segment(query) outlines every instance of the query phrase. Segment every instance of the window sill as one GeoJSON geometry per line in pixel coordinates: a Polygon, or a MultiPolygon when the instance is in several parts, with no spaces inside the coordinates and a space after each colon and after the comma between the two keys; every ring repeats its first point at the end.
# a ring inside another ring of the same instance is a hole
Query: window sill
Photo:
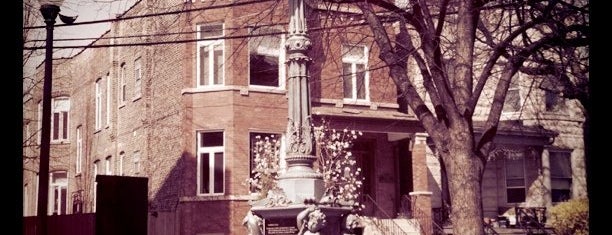
{"type": "Polygon", "coordinates": [[[71,142],[66,139],[62,140],[51,140],[50,144],[55,145],[70,144],[70,143],[71,142]]]}
{"type": "Polygon", "coordinates": [[[347,98],[343,99],[343,103],[346,105],[353,105],[366,106],[370,106],[371,104],[372,103],[368,100],[364,99],[363,100],[359,99],[345,99],[347,98]]]}
{"type": "Polygon", "coordinates": [[[123,102],[118,106],[118,109],[120,109],[126,106],[126,104],[127,103],[123,102]]]}
{"type": "Polygon", "coordinates": [[[102,131],[102,129],[98,129],[94,131],[94,134],[96,134],[102,131]]]}
{"type": "Polygon", "coordinates": [[[141,99],[143,97],[141,96],[136,96],[138,97],[134,97],[132,100],[132,102],[135,102],[141,99]]]}
{"type": "Polygon", "coordinates": [[[212,86],[203,86],[192,88],[186,88],[181,91],[181,95],[190,94],[205,93],[209,92],[228,91],[239,91],[241,94],[246,96],[250,92],[270,93],[277,94],[286,94],[286,89],[278,87],[253,86],[249,86],[227,85],[229,86],[221,85],[216,85],[212,86]]]}
{"type": "Polygon", "coordinates": [[[213,194],[209,195],[201,194],[203,195],[194,196],[190,196],[180,197],[179,201],[182,202],[191,202],[212,201],[244,201],[253,200],[257,198],[256,196],[252,195],[231,195],[213,194]]]}

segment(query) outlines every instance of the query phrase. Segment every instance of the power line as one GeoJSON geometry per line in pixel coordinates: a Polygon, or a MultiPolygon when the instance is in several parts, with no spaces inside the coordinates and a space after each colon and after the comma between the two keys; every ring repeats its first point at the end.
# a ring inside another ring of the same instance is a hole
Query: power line
{"type": "MultiPolygon", "coordinates": [[[[190,39],[167,41],[148,42],[136,43],[130,43],[108,44],[104,45],[66,46],[54,46],[53,49],[67,49],[90,48],[100,48],[117,47],[140,46],[158,45],[169,44],[174,44],[195,42],[202,41],[209,41],[225,39],[240,39],[245,38],[265,36],[287,34],[286,30],[281,32],[277,32],[257,34],[238,35],[228,36],[213,37],[198,39],[190,39]]],[[[361,26],[368,25],[364,22],[351,24],[326,27],[315,27],[310,30],[312,31],[320,31],[341,28],[345,28],[361,26]]],[[[24,50],[33,50],[44,49],[44,46],[39,46],[35,47],[23,47],[24,50]]],[[[102,39],[107,39],[105,38],[99,38],[102,39]]]]}
{"type": "MultiPolygon", "coordinates": [[[[158,16],[169,15],[189,12],[205,10],[224,8],[231,7],[239,6],[270,1],[276,1],[274,0],[253,0],[249,1],[234,3],[217,5],[205,7],[189,9],[185,9],[173,11],[164,12],[148,14],[132,16],[128,16],[112,19],[97,20],[93,21],[80,22],[76,22],[72,24],[58,24],[53,27],[72,26],[90,24],[94,24],[112,22],[142,18],[158,16]]],[[[32,26],[28,27],[23,27],[23,29],[39,29],[47,27],[45,26],[32,26]]]]}

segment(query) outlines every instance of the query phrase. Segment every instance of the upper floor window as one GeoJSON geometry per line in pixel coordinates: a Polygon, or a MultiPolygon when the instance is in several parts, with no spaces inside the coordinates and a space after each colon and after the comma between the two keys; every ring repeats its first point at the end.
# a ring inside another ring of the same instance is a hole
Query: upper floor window
{"type": "Polygon", "coordinates": [[[545,107],[546,111],[555,112],[555,111],[559,111],[565,108],[565,101],[561,94],[557,92],[546,90],[545,93],[545,107]]]}
{"type": "Polygon", "coordinates": [[[571,193],[572,176],[571,161],[571,152],[567,151],[550,151],[549,155],[551,178],[551,196],[553,202],[560,202],[565,201],[570,199],[571,193]]]}
{"type": "Polygon", "coordinates": [[[133,171],[134,175],[139,175],[141,171],[141,164],[140,153],[139,151],[135,151],[133,154],[133,171]]]}
{"type": "Polygon", "coordinates": [[[224,190],[224,147],[223,132],[198,132],[197,147],[197,162],[198,166],[197,173],[197,195],[223,194],[224,190]]]}
{"type": "Polygon", "coordinates": [[[221,37],[223,36],[223,24],[217,24],[215,25],[197,25],[197,39],[205,39],[209,38],[211,40],[198,40],[197,45],[197,86],[222,85],[224,82],[224,41],[221,37]]]}
{"type": "Polygon", "coordinates": [[[98,78],[95,83],[95,130],[99,130],[101,128],[102,108],[102,91],[101,78],[98,78]]]}
{"type": "Polygon", "coordinates": [[[55,215],[62,215],[67,213],[67,187],[68,183],[67,178],[67,171],[58,171],[50,173],[49,196],[49,213],[55,215]]]}
{"type": "Polygon", "coordinates": [[[344,97],[345,99],[354,100],[369,100],[369,76],[366,70],[367,66],[367,56],[368,54],[367,47],[358,45],[342,45],[342,64],[343,68],[342,72],[344,97]]]}
{"type": "Polygon", "coordinates": [[[507,203],[517,203],[524,202],[526,197],[525,180],[525,172],[524,159],[523,157],[517,158],[512,158],[506,157],[505,160],[506,186],[507,203]]]}
{"type": "Polygon", "coordinates": [[[119,104],[120,106],[125,104],[125,102],[127,98],[126,79],[126,64],[124,63],[122,63],[120,67],[119,82],[118,96],[119,104]]]}
{"type": "Polygon", "coordinates": [[[105,103],[106,111],[106,121],[105,119],[106,126],[107,128],[110,124],[111,114],[112,90],[112,80],[109,72],[106,76],[106,105],[105,103]]]}
{"type": "Polygon", "coordinates": [[[39,101],[37,107],[38,112],[37,129],[37,144],[39,144],[41,143],[42,121],[42,101],[39,101]]]}
{"type": "Polygon", "coordinates": [[[76,151],[75,170],[76,174],[78,174],[82,172],[83,151],[83,145],[82,134],[81,130],[82,128],[80,125],[76,130],[76,151]]]}
{"type": "Polygon", "coordinates": [[[124,174],[124,168],[125,152],[123,151],[122,150],[119,154],[119,164],[117,168],[118,168],[118,172],[120,176],[123,176],[124,174]]]}
{"type": "Polygon", "coordinates": [[[138,98],[141,97],[141,87],[142,73],[141,62],[141,58],[137,58],[134,62],[134,98],[138,98]]]}
{"type": "Polygon", "coordinates": [[[60,98],[54,98],[53,100],[51,128],[52,126],[52,132],[51,136],[53,141],[66,140],[68,139],[68,129],[69,119],[68,115],[70,108],[70,100],[64,96],[60,98]]]}
{"type": "Polygon", "coordinates": [[[509,86],[504,103],[502,111],[505,112],[516,112],[520,111],[521,107],[521,99],[520,94],[519,77],[518,76],[512,79],[514,80],[510,82],[509,86]]]}
{"type": "Polygon", "coordinates": [[[107,156],[105,160],[105,174],[108,175],[112,175],[113,169],[113,167],[112,156],[107,156]]]}
{"type": "Polygon", "coordinates": [[[274,87],[283,87],[285,78],[285,48],[284,50],[285,38],[282,28],[270,27],[257,27],[251,31],[252,36],[249,40],[249,85],[267,86],[274,87]]]}

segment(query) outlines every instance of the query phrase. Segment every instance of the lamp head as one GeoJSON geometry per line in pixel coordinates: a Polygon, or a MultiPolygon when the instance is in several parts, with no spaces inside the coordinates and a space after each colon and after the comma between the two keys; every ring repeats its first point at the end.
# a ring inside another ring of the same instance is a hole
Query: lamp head
{"type": "Polygon", "coordinates": [[[60,19],[63,23],[68,24],[73,24],[76,19],[79,16],[67,16],[60,14],[59,15],[60,19]]]}

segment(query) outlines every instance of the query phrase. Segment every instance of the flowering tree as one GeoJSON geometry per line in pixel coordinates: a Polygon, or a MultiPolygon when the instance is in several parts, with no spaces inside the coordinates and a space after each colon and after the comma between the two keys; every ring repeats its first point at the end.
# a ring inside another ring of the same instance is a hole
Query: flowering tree
{"type": "MultiPolygon", "coordinates": [[[[357,200],[360,195],[360,189],[364,178],[361,174],[361,169],[357,166],[357,162],[350,150],[354,142],[363,133],[345,129],[341,132],[330,128],[327,122],[323,121],[321,126],[314,126],[314,132],[318,159],[315,165],[315,170],[323,175],[325,190],[325,195],[331,202],[359,206],[357,200]]],[[[254,155],[252,174],[245,182],[254,192],[260,192],[259,198],[265,198],[271,190],[277,187],[277,182],[280,169],[280,142],[277,136],[266,137],[257,136],[252,150],[254,155]]]]}
{"type": "Polygon", "coordinates": [[[317,156],[318,158],[315,170],[323,175],[325,186],[325,195],[331,199],[343,203],[349,203],[355,205],[359,205],[357,201],[361,193],[360,189],[364,178],[361,174],[361,168],[357,167],[357,162],[350,150],[353,145],[353,141],[363,134],[352,130],[350,131],[346,129],[339,131],[329,128],[329,123],[323,120],[321,126],[314,128],[315,140],[317,148],[317,156]]]}
{"type": "Polygon", "coordinates": [[[279,141],[277,136],[273,135],[269,137],[256,136],[256,141],[252,149],[254,156],[253,162],[254,167],[251,172],[251,178],[246,179],[246,184],[250,186],[251,191],[260,192],[260,198],[265,198],[270,190],[276,187],[277,185],[278,174],[280,169],[280,149],[281,141],[279,141]]]}

